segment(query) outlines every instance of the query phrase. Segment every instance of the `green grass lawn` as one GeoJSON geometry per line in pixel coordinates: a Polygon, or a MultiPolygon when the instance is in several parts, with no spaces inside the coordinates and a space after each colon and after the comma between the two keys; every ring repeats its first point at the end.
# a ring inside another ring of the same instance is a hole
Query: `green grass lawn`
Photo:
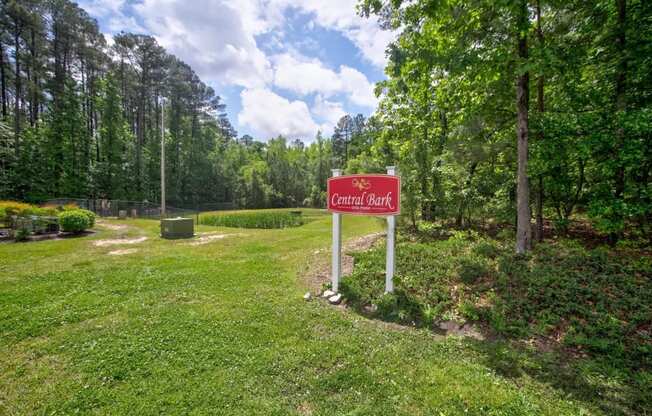
{"type": "MultiPolygon", "coordinates": [[[[626,410],[627,393],[616,375],[596,374],[589,369],[572,379],[552,370],[555,358],[511,349],[505,343],[440,337],[424,329],[411,329],[369,320],[352,311],[330,307],[321,302],[304,302],[300,272],[315,260],[314,250],[330,246],[330,218],[312,210],[313,219],[301,227],[276,230],[232,229],[201,226],[197,230],[236,234],[201,245],[190,245],[187,240],[166,241],[158,238],[158,222],[145,220],[109,221],[130,226],[129,230],[111,230],[100,225],[95,236],[62,240],[0,245],[0,414],[125,414],[402,415],[544,415],[611,414],[626,410]],[[149,238],[140,244],[100,247],[92,243],[120,235],[149,238]],[[112,250],[138,250],[126,255],[108,255],[112,250]]],[[[345,239],[378,231],[381,223],[372,217],[345,217],[344,226],[345,239]]]]}

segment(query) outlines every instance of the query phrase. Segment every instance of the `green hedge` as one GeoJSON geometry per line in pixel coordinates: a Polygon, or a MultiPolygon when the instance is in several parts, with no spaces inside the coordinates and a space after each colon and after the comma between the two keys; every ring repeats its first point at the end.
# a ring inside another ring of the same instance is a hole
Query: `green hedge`
{"type": "Polygon", "coordinates": [[[90,211],[82,209],[75,209],[61,212],[58,217],[61,229],[65,232],[79,233],[84,231],[93,227],[95,223],[95,214],[90,211]]]}
{"type": "Polygon", "coordinates": [[[301,215],[294,214],[287,212],[271,211],[273,212],[247,212],[227,214],[223,214],[209,215],[200,217],[200,224],[206,225],[243,228],[276,229],[290,227],[296,227],[304,224],[301,215]]]}

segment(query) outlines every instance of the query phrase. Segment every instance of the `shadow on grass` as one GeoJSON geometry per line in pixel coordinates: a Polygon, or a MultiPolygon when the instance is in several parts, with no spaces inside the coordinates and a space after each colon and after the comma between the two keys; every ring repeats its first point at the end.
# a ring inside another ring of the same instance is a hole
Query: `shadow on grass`
{"type": "Polygon", "coordinates": [[[562,391],[567,398],[596,408],[608,415],[646,415],[652,413],[652,374],[643,370],[633,371],[610,362],[584,357],[570,357],[566,353],[555,351],[545,353],[513,341],[502,339],[484,340],[486,341],[467,339],[467,346],[477,354],[481,363],[505,378],[512,379],[518,386],[525,377],[550,386],[553,390],[562,391]]]}

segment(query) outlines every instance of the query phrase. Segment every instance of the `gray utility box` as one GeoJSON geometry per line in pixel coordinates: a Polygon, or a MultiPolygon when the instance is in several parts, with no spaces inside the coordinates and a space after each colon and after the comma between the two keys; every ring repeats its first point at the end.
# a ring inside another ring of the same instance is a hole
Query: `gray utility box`
{"type": "Polygon", "coordinates": [[[194,235],[194,224],[193,219],[189,218],[172,218],[168,219],[161,219],[161,237],[168,239],[175,239],[192,238],[194,235]]]}

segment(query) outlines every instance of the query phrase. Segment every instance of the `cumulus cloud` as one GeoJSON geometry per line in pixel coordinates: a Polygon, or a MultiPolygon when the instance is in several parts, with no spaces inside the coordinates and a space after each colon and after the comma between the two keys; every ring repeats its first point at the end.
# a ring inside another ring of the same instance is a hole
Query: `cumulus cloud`
{"type": "Polygon", "coordinates": [[[266,88],[244,89],[241,94],[242,110],[238,116],[238,121],[241,125],[250,127],[257,133],[267,137],[281,135],[291,138],[311,139],[320,127],[313,119],[306,103],[299,100],[291,101],[266,88]]]}
{"type": "MultiPolygon", "coordinates": [[[[252,128],[264,138],[281,133],[293,137],[312,138],[317,128],[329,130],[349,105],[374,109],[377,103],[372,84],[363,73],[347,65],[331,69],[317,58],[310,58],[299,54],[285,43],[286,30],[291,30],[289,12],[302,14],[309,17],[304,29],[310,31],[316,26],[341,33],[358,48],[362,57],[380,68],[386,64],[385,49],[394,34],[380,30],[375,18],[365,19],[355,14],[356,0],[146,0],[79,0],[81,6],[94,16],[102,19],[106,29],[114,33],[122,30],[151,34],[170,52],[189,64],[202,79],[218,86],[238,86],[244,88],[240,95],[242,110],[238,117],[241,124],[252,128]],[[277,93],[291,92],[302,99],[288,100],[277,93]],[[259,47],[263,38],[266,43],[264,50],[259,47]]],[[[318,52],[321,45],[314,44],[308,50],[318,52]]]]}
{"type": "Polygon", "coordinates": [[[371,108],[375,108],[377,101],[373,91],[374,87],[363,73],[346,65],[342,65],[337,72],[328,68],[317,58],[309,58],[289,53],[273,56],[274,68],[274,85],[279,88],[287,90],[302,95],[317,93],[326,97],[331,97],[338,94],[346,95],[355,105],[371,108]]]}
{"type": "Polygon", "coordinates": [[[250,88],[264,86],[271,76],[268,59],[257,46],[254,36],[255,30],[263,30],[258,20],[247,18],[231,1],[213,0],[174,1],[166,0],[145,0],[141,3],[133,6],[143,19],[146,27],[155,35],[162,46],[192,66],[201,77],[216,82],[239,85],[250,88]]]}
{"type": "Polygon", "coordinates": [[[324,122],[320,126],[320,128],[325,135],[330,135],[333,133],[334,127],[340,118],[346,114],[346,113],[341,102],[327,100],[320,94],[316,94],[313,105],[311,108],[311,113],[324,122]]]}

